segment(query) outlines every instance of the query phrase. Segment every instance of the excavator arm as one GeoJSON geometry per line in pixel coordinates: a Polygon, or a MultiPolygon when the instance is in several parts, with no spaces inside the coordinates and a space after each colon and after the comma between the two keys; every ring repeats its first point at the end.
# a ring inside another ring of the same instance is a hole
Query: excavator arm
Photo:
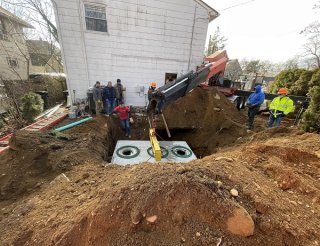
{"type": "Polygon", "coordinates": [[[213,77],[220,74],[224,72],[226,65],[228,61],[228,57],[226,51],[218,51],[204,60],[210,62],[204,66],[196,71],[197,72],[192,71],[180,77],[173,82],[171,82],[157,89],[153,94],[148,106],[148,111],[156,112],[161,113],[164,108],[169,104],[184,96],[193,89],[199,85],[207,81],[213,77]]]}
{"type": "Polygon", "coordinates": [[[148,113],[148,118],[150,126],[149,135],[154,157],[156,161],[161,161],[162,155],[161,149],[158,141],[156,135],[156,125],[155,114],[161,114],[169,137],[171,137],[170,132],[165,119],[162,113],[163,109],[169,104],[184,96],[189,92],[199,85],[211,79],[219,76],[219,74],[224,72],[228,59],[226,51],[220,51],[206,58],[209,63],[206,65],[198,68],[196,72],[192,71],[180,77],[175,81],[167,84],[159,88],[154,92],[150,101],[147,109],[148,113]]]}

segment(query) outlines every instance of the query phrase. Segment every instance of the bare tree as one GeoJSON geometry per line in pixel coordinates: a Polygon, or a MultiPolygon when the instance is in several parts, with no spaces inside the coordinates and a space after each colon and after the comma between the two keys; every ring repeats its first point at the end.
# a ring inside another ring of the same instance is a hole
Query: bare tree
{"type": "Polygon", "coordinates": [[[257,76],[260,72],[261,66],[261,61],[259,60],[247,60],[245,59],[240,62],[242,63],[240,63],[243,70],[246,74],[255,75],[257,76]]]}
{"type": "Polygon", "coordinates": [[[309,61],[309,68],[315,67],[320,68],[320,41],[316,39],[312,38],[310,40],[309,38],[307,42],[304,46],[305,52],[307,56],[312,56],[313,59],[309,61]]]}
{"type": "Polygon", "coordinates": [[[212,35],[210,35],[209,42],[208,46],[206,50],[206,55],[208,56],[214,53],[219,50],[223,50],[225,48],[225,44],[227,40],[222,34],[219,27],[217,27],[214,34],[212,35]]]}
{"type": "Polygon", "coordinates": [[[252,60],[243,59],[240,63],[241,67],[245,74],[249,75],[258,76],[274,76],[278,74],[282,69],[283,65],[282,64],[274,63],[270,61],[266,60],[252,60]]]}
{"type": "MultiPolygon", "coordinates": [[[[311,61],[307,61],[308,67],[310,63],[311,64],[311,68],[314,67],[320,68],[320,22],[317,20],[308,25],[305,29],[300,32],[302,34],[306,37],[306,42],[303,47],[305,51],[304,56],[306,57],[305,62],[309,57],[311,61]]],[[[313,8],[314,9],[320,9],[320,0],[318,0],[315,4],[313,8]]]]}
{"type": "Polygon", "coordinates": [[[306,27],[301,33],[304,34],[307,39],[306,43],[304,45],[305,54],[304,55],[311,58],[317,68],[320,68],[320,23],[319,21],[315,21],[306,27]]]}
{"type": "MultiPolygon", "coordinates": [[[[24,90],[18,92],[14,89],[16,85],[14,80],[20,80],[21,82],[25,82],[25,78],[29,78],[31,61],[29,52],[37,53],[39,51],[35,49],[33,50],[27,49],[26,42],[27,39],[37,39],[46,40],[48,43],[48,53],[52,55],[57,54],[57,45],[58,38],[53,15],[53,9],[50,0],[0,0],[0,5],[36,28],[27,32],[23,32],[19,22],[13,17],[6,18],[6,23],[4,31],[7,38],[6,40],[0,40],[0,48],[4,57],[13,58],[19,61],[19,66],[9,66],[0,76],[0,81],[2,85],[2,96],[6,101],[7,114],[8,112],[16,122],[21,122],[22,119],[19,104],[20,94],[34,89],[29,79],[26,79],[28,83],[21,83],[21,85],[27,85],[24,90]]],[[[42,63],[49,67],[51,66],[46,59],[42,57],[39,52],[39,59],[43,59],[42,63]]],[[[61,59],[56,60],[61,64],[61,59]]],[[[55,70],[52,66],[50,70],[55,70]]]]}
{"type": "Polygon", "coordinates": [[[35,27],[35,32],[28,33],[30,34],[28,35],[47,40],[52,39],[55,43],[59,43],[58,36],[58,32],[55,23],[53,8],[52,4],[50,0],[0,0],[0,4],[10,11],[11,11],[31,24],[35,27]]]}
{"type": "Polygon", "coordinates": [[[0,81],[2,85],[2,89],[0,92],[1,94],[0,101],[4,100],[3,101],[3,106],[10,118],[14,119],[19,128],[22,127],[24,122],[22,116],[18,101],[18,99],[16,96],[16,94],[12,85],[9,81],[5,80],[0,76],[0,81]]]}
{"type": "Polygon", "coordinates": [[[295,69],[299,68],[299,57],[297,56],[294,57],[289,59],[285,62],[284,61],[282,70],[289,69],[295,69]]]}
{"type": "MultiPolygon", "coordinates": [[[[62,61],[58,47],[59,47],[58,33],[55,25],[55,21],[52,4],[51,0],[0,0],[0,4],[4,7],[29,23],[35,28],[26,30],[25,35],[25,40],[31,39],[42,40],[44,44],[48,48],[46,52],[50,52],[51,62],[58,64],[58,68],[63,67],[62,61]]],[[[49,67],[51,71],[60,73],[62,69],[57,69],[50,64],[49,63],[49,59],[44,58],[43,53],[42,55],[38,49],[28,46],[30,53],[34,54],[38,54],[37,59],[42,61],[45,66],[49,67]]]]}

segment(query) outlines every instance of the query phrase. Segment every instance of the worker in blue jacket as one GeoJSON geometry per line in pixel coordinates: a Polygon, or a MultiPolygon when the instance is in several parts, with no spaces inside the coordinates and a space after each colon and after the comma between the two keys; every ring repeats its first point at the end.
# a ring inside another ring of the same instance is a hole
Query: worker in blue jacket
{"type": "Polygon", "coordinates": [[[116,93],[115,89],[112,85],[112,83],[113,82],[109,81],[107,86],[103,88],[103,94],[105,102],[105,113],[108,115],[110,115],[113,111],[115,107],[116,97],[116,93]]]}
{"type": "Polygon", "coordinates": [[[259,111],[261,105],[264,101],[265,99],[265,95],[262,91],[262,89],[260,85],[257,85],[255,88],[255,92],[250,95],[247,101],[248,112],[248,116],[247,125],[246,124],[247,129],[252,129],[255,116],[259,111]]]}

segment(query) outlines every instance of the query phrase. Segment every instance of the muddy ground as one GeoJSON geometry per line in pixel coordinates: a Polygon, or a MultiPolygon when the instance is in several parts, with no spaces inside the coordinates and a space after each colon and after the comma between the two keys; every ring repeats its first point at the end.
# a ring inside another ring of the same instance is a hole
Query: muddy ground
{"type": "MultiPolygon", "coordinates": [[[[125,137],[118,125],[118,118],[101,116],[92,121],[61,134],[17,132],[10,142],[11,150],[0,158],[0,185],[1,189],[0,204],[0,239],[3,245],[320,245],[320,212],[320,135],[308,134],[289,128],[263,129],[261,120],[258,132],[247,133],[244,129],[244,116],[233,108],[227,101],[221,102],[216,93],[210,94],[195,90],[188,101],[182,102],[186,97],[178,101],[180,109],[193,110],[194,117],[190,117],[190,112],[176,117],[179,121],[172,121],[170,114],[176,116],[179,112],[167,107],[165,114],[175,138],[191,139],[190,145],[203,155],[201,159],[185,164],[144,164],[122,167],[109,164],[116,141],[125,137]],[[179,117],[189,117],[184,125],[179,117]],[[189,103],[196,98],[198,105],[189,103]]],[[[141,116],[135,118],[132,140],[146,140],[148,128],[147,120],[141,116]]],[[[160,136],[166,136],[160,131],[160,136]]]]}

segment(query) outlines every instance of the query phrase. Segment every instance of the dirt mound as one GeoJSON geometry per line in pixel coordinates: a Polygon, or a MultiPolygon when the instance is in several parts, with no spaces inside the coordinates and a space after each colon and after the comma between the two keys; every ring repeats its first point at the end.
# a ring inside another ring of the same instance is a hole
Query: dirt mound
{"type": "Polygon", "coordinates": [[[318,245],[320,236],[319,217],[317,213],[320,209],[319,165],[320,161],[320,140],[318,135],[307,134],[297,135],[293,132],[285,137],[275,137],[263,140],[256,140],[248,144],[221,152],[187,164],[148,164],[124,167],[108,165],[102,162],[93,163],[89,161],[74,167],[49,181],[44,181],[36,191],[9,204],[1,203],[0,224],[1,231],[0,240],[10,245],[179,245],[227,245],[318,245]]]}
{"type": "Polygon", "coordinates": [[[294,190],[302,194],[311,194],[315,195],[314,199],[318,199],[320,186],[317,181],[320,179],[320,147],[319,145],[320,139],[318,135],[308,134],[301,135],[301,132],[295,130],[291,130],[293,136],[288,137],[288,132],[286,132],[285,137],[279,133],[279,129],[277,130],[270,130],[269,133],[274,134],[276,131],[281,137],[265,140],[264,144],[259,143],[251,145],[250,149],[243,150],[244,155],[238,156],[242,159],[261,171],[276,182],[281,190],[294,190]]]}
{"type": "MultiPolygon", "coordinates": [[[[168,105],[164,112],[165,117],[173,136],[173,139],[187,141],[199,158],[213,153],[219,148],[234,143],[237,139],[246,135],[245,124],[246,117],[240,112],[236,108],[228,99],[214,88],[208,89],[196,88],[190,93],[176,101],[175,103],[168,105]]],[[[161,128],[165,127],[161,122],[158,127],[161,128]]]]}
{"type": "Polygon", "coordinates": [[[116,245],[138,245],[142,242],[146,245],[154,245],[161,238],[160,245],[178,245],[183,239],[193,244],[205,243],[212,244],[216,243],[228,229],[228,221],[230,227],[234,226],[232,219],[237,210],[242,211],[242,221],[247,224],[247,230],[239,231],[237,227],[229,229],[246,236],[253,234],[254,224],[250,216],[232,197],[227,189],[219,189],[217,180],[222,180],[222,178],[205,169],[186,169],[181,166],[176,169],[169,168],[159,172],[158,168],[144,166],[126,172],[127,177],[134,176],[145,177],[141,179],[131,179],[124,183],[122,176],[116,178],[120,180],[113,192],[104,194],[100,206],[91,208],[78,225],[68,231],[54,243],[76,245],[89,243],[94,237],[96,245],[102,245],[106,242],[116,242],[116,245]],[[154,177],[154,171],[160,174],[154,177]],[[201,234],[199,239],[197,233],[201,234]]]}
{"type": "Polygon", "coordinates": [[[235,124],[241,124],[245,120],[243,116],[228,99],[214,88],[210,89],[205,89],[198,87],[193,90],[185,96],[173,103],[167,106],[164,112],[168,125],[170,129],[187,129],[206,128],[211,127],[218,130],[224,127],[224,121],[231,121],[235,124]]]}
{"type": "MultiPolygon", "coordinates": [[[[42,184],[53,179],[62,172],[69,170],[74,166],[88,162],[93,163],[101,163],[101,161],[110,161],[117,141],[121,139],[127,139],[120,127],[119,121],[117,117],[109,117],[101,116],[87,123],[58,134],[53,135],[49,132],[43,133],[39,132],[19,131],[14,134],[10,141],[10,151],[1,156],[0,163],[0,185],[1,189],[0,200],[8,200],[13,199],[17,196],[37,190],[42,184]]],[[[135,117],[135,122],[132,137],[135,139],[144,140],[148,140],[148,134],[147,121],[145,117],[135,117]]],[[[71,123],[67,121],[63,124],[71,123]]]]}
{"type": "Polygon", "coordinates": [[[0,185],[1,189],[0,200],[8,200],[18,195],[38,188],[44,182],[52,179],[58,174],[64,171],[69,170],[76,165],[85,163],[87,161],[93,162],[103,160],[108,153],[113,151],[113,149],[108,150],[106,142],[112,140],[119,129],[115,126],[112,120],[108,121],[104,118],[99,118],[64,133],[55,136],[48,133],[21,131],[16,132],[10,140],[10,152],[1,156],[0,165],[0,172],[2,175],[0,179],[0,185]],[[111,127],[114,131],[111,131],[107,128],[111,127]]]}
{"type": "MultiPolygon", "coordinates": [[[[178,101],[182,106],[171,105],[165,113],[175,138],[187,141],[203,153],[209,154],[225,144],[236,142],[243,145],[225,148],[217,153],[187,164],[145,164],[124,167],[111,165],[106,161],[112,153],[117,140],[126,138],[120,128],[117,118],[103,116],[56,136],[44,133],[17,132],[10,142],[11,151],[1,157],[0,164],[1,197],[0,202],[0,241],[8,245],[211,245],[319,245],[320,231],[319,221],[320,201],[319,175],[320,171],[320,135],[304,134],[296,130],[283,128],[268,129],[258,133],[242,135],[244,118],[223,96],[214,91],[195,89],[192,93],[178,101]],[[193,109],[194,117],[183,115],[182,107],[189,115],[193,109]],[[208,99],[210,106],[201,111],[208,99]],[[173,119],[185,116],[183,121],[173,119]]],[[[146,118],[135,117],[133,139],[149,139],[146,118]]]]}

